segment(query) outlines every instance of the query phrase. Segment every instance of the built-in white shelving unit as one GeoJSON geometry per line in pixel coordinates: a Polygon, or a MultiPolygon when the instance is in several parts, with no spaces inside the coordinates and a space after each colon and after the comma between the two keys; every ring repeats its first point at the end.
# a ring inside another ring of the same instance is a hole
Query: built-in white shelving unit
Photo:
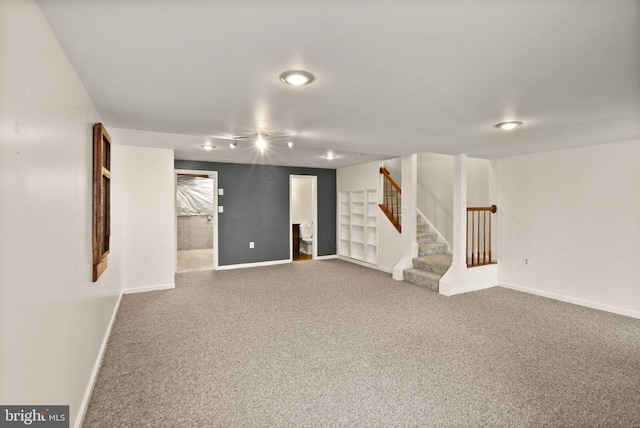
{"type": "Polygon", "coordinates": [[[351,191],[339,192],[339,255],[373,264],[377,264],[377,215],[378,203],[376,190],[360,190],[358,191],[351,191]]]}

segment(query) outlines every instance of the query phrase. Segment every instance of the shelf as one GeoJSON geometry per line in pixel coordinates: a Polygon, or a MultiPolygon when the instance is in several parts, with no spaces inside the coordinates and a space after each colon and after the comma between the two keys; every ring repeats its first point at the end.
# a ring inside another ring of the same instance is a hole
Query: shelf
{"type": "Polygon", "coordinates": [[[359,203],[363,203],[365,194],[364,191],[357,191],[355,192],[350,192],[350,199],[352,203],[359,202],[359,203]]]}
{"type": "Polygon", "coordinates": [[[351,247],[351,257],[356,259],[363,260],[365,259],[364,254],[364,248],[363,244],[352,242],[351,247]]]}
{"type": "Polygon", "coordinates": [[[364,230],[363,228],[353,227],[351,231],[351,238],[352,242],[357,242],[362,243],[365,241],[364,234],[364,230]]]}
{"type": "Polygon", "coordinates": [[[339,255],[373,264],[377,264],[377,226],[378,206],[376,190],[359,190],[339,192],[339,255]]]}

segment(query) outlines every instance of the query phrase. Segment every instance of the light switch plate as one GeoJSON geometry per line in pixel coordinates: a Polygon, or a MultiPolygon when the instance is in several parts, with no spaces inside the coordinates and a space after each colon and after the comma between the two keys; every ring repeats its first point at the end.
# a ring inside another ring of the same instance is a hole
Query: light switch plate
{"type": "Polygon", "coordinates": [[[223,213],[223,206],[218,206],[218,213],[223,213]]]}
{"type": "Polygon", "coordinates": [[[223,188],[219,188],[218,192],[219,196],[223,196],[224,194],[224,190],[223,188]]]}

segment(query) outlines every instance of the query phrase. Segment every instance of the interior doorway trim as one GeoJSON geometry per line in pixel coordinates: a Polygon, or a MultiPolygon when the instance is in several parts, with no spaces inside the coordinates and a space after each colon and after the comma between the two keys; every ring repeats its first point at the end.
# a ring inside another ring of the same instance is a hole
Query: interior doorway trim
{"type": "MultiPolygon", "coordinates": [[[[174,185],[174,200],[176,194],[177,178],[179,174],[207,175],[213,179],[213,248],[213,264],[212,269],[217,271],[219,258],[218,255],[218,171],[200,170],[196,170],[174,169],[175,176],[174,185]]],[[[177,222],[177,204],[174,203],[174,216],[176,235],[176,244],[177,242],[177,235],[178,231],[177,222]]],[[[174,249],[175,253],[175,271],[177,272],[178,255],[177,244],[174,249]]]]}
{"type": "Polygon", "coordinates": [[[317,251],[319,242],[317,227],[317,181],[317,176],[311,175],[295,175],[291,174],[289,182],[290,185],[289,190],[289,213],[290,225],[289,229],[290,237],[289,236],[290,247],[289,256],[291,261],[293,261],[293,233],[291,225],[293,224],[293,183],[294,179],[300,179],[311,180],[312,186],[312,237],[313,241],[312,250],[312,259],[316,259],[318,255],[317,251]]]}

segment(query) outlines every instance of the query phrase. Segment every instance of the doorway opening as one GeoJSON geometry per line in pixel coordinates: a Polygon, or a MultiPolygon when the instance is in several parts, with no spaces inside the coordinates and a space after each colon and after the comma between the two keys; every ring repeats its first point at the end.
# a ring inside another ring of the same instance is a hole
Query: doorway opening
{"type": "Polygon", "coordinates": [[[290,233],[291,250],[290,252],[292,261],[296,261],[309,260],[317,258],[318,254],[317,250],[319,241],[317,230],[317,176],[297,175],[290,175],[290,218],[291,222],[290,233]]]}
{"type": "Polygon", "coordinates": [[[213,171],[183,170],[176,170],[176,229],[177,233],[176,268],[177,273],[216,269],[218,260],[217,253],[217,196],[218,192],[217,179],[217,172],[213,171]]]}

